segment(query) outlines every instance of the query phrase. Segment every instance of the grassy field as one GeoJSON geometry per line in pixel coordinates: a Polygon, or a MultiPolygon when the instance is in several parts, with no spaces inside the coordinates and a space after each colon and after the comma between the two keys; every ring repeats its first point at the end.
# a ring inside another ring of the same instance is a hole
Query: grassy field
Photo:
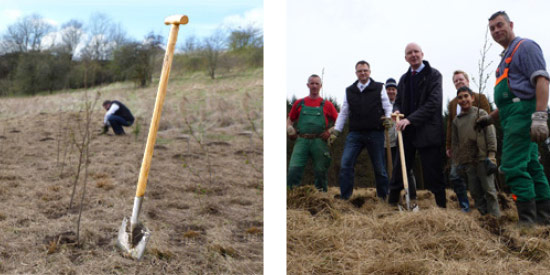
{"type": "Polygon", "coordinates": [[[480,215],[475,209],[469,213],[464,213],[459,210],[454,193],[447,189],[448,209],[436,208],[433,194],[424,190],[418,192],[419,212],[400,212],[375,197],[375,188],[357,188],[349,201],[334,200],[334,195],[339,193],[339,188],[330,187],[328,193],[317,192],[312,186],[304,186],[289,192],[287,199],[287,274],[548,274],[550,269],[550,226],[539,226],[529,229],[517,227],[517,214],[515,206],[510,197],[500,193],[499,197],[502,215],[500,219],[480,215]]]}
{"type": "Polygon", "coordinates": [[[134,261],[115,247],[116,236],[123,217],[131,215],[133,199],[156,94],[157,82],[148,88],[136,89],[132,83],[118,83],[85,91],[63,91],[50,95],[15,98],[0,98],[0,254],[0,273],[63,274],[183,274],[211,273],[240,274],[262,273],[263,268],[263,132],[263,69],[225,73],[214,81],[203,73],[183,74],[173,71],[169,83],[140,219],[153,233],[141,262],[134,261]],[[127,136],[99,135],[104,113],[101,104],[105,99],[119,100],[129,107],[137,118],[135,124],[126,130],[127,136]],[[79,161],[79,143],[84,132],[85,101],[93,101],[99,91],[99,99],[93,110],[87,176],[83,167],[78,183],[73,208],[68,208],[79,161]],[[86,189],[80,228],[80,243],[76,242],[78,212],[84,185],[86,189]]]}

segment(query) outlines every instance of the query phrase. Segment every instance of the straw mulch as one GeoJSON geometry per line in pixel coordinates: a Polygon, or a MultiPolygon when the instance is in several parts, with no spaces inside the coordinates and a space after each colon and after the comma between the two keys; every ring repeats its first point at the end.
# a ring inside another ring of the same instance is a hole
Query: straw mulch
{"type": "Polygon", "coordinates": [[[436,208],[433,196],[427,191],[418,191],[419,212],[401,212],[376,198],[374,189],[356,189],[350,201],[337,200],[332,197],[339,192],[337,188],[331,188],[328,193],[320,193],[310,186],[304,186],[289,192],[287,202],[287,274],[518,274],[548,274],[550,270],[550,242],[548,238],[550,234],[550,227],[518,228],[516,208],[507,196],[500,195],[502,216],[499,220],[490,216],[482,216],[474,209],[469,214],[459,211],[453,191],[447,190],[448,209],[436,208]]]}

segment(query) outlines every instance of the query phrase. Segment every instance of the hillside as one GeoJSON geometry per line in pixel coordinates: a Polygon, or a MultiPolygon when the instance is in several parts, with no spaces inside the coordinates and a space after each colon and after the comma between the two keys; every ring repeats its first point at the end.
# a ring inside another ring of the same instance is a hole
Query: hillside
{"type": "Polygon", "coordinates": [[[375,188],[358,188],[350,201],[334,200],[334,195],[339,193],[339,189],[331,187],[328,193],[317,192],[312,186],[304,186],[289,192],[287,200],[287,274],[548,274],[550,267],[550,226],[537,226],[531,229],[517,228],[517,211],[511,199],[501,194],[499,198],[503,216],[499,219],[480,216],[477,210],[465,214],[458,209],[455,194],[447,189],[448,209],[436,209],[433,194],[424,190],[418,191],[419,212],[400,212],[375,198],[375,188]]]}
{"type": "Polygon", "coordinates": [[[263,241],[263,136],[263,70],[259,69],[223,75],[214,81],[203,73],[187,74],[172,73],[169,84],[140,218],[153,233],[141,262],[130,259],[115,247],[118,229],[124,216],[130,216],[158,83],[138,90],[132,83],[118,83],[85,91],[67,91],[49,95],[15,98],[0,98],[0,239],[0,273],[65,274],[182,274],[211,273],[242,274],[261,273],[263,269],[262,245],[263,241]],[[100,104],[107,99],[118,99],[131,109],[137,119],[134,125],[126,130],[127,136],[100,135],[104,112],[100,104]],[[78,144],[84,131],[84,106],[87,98],[92,103],[97,92],[101,93],[92,114],[92,135],[87,173],[82,168],[72,209],[68,209],[79,160],[78,144]],[[80,245],[76,244],[78,211],[85,178],[87,182],[80,229],[80,245]]]}

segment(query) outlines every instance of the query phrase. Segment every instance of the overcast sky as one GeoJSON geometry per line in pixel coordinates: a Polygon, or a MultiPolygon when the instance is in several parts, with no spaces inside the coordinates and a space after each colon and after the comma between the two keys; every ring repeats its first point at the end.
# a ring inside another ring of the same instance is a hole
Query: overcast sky
{"type": "Polygon", "coordinates": [[[164,18],[171,15],[180,14],[188,15],[190,23],[179,29],[178,47],[188,37],[192,35],[199,38],[211,35],[215,29],[223,25],[230,27],[244,27],[251,25],[261,28],[263,27],[263,0],[184,0],[73,0],[69,1],[63,0],[0,0],[0,35],[6,32],[8,26],[16,22],[18,18],[36,13],[56,27],[58,27],[72,19],[77,19],[86,25],[93,13],[104,13],[115,23],[120,23],[129,37],[139,41],[152,31],[167,38],[170,28],[164,25],[164,18]]]}
{"type": "MultiPolygon", "coordinates": [[[[424,0],[409,1],[387,0],[316,0],[284,1],[266,0],[264,109],[265,115],[264,161],[265,197],[265,250],[285,255],[286,234],[285,227],[271,225],[285,225],[286,217],[278,205],[285,205],[286,181],[286,138],[285,125],[286,109],[283,102],[295,95],[299,98],[309,95],[306,85],[307,77],[314,73],[321,75],[324,67],[324,96],[336,96],[341,105],[346,88],[355,81],[354,65],[359,60],[366,60],[371,64],[372,78],[383,83],[388,77],[399,78],[409,67],[404,58],[405,45],[410,42],[416,42],[422,47],[426,60],[443,74],[444,106],[456,93],[451,77],[454,70],[461,69],[476,77],[478,73],[478,63],[489,17],[496,11],[505,10],[513,20],[515,35],[533,39],[541,46],[548,64],[550,60],[550,2],[540,0],[458,1],[424,0]]],[[[502,48],[489,37],[492,46],[487,56],[488,60],[494,62],[487,71],[491,75],[484,93],[492,100],[492,88],[494,84],[494,73],[502,48]]],[[[266,270],[285,271],[286,257],[266,258],[266,270]]],[[[477,91],[476,85],[471,81],[471,87],[477,91]]]]}
{"type": "MultiPolygon", "coordinates": [[[[371,64],[371,76],[375,81],[384,82],[391,76],[397,80],[409,67],[404,58],[405,46],[410,42],[416,42],[422,47],[425,59],[443,74],[444,105],[457,94],[452,81],[453,70],[462,69],[472,77],[479,78],[478,62],[480,58],[489,16],[500,9],[506,11],[514,23],[515,35],[533,39],[541,46],[548,65],[550,50],[550,25],[549,21],[550,1],[514,1],[510,0],[488,1],[430,1],[426,0],[408,1],[362,1],[344,0],[338,1],[320,0],[287,1],[286,29],[287,41],[287,99],[295,95],[299,98],[307,96],[309,92],[305,84],[309,75],[314,73],[322,75],[324,70],[323,97],[334,96],[341,105],[345,92],[345,88],[355,81],[354,64],[360,60],[365,60],[371,64]]],[[[502,47],[493,41],[489,33],[489,41],[493,44],[487,56],[487,61],[493,61],[487,72],[491,75],[484,93],[492,100],[492,88],[495,80],[494,74],[502,47]]],[[[470,86],[474,91],[478,91],[478,87],[470,80],[470,86]]]]}

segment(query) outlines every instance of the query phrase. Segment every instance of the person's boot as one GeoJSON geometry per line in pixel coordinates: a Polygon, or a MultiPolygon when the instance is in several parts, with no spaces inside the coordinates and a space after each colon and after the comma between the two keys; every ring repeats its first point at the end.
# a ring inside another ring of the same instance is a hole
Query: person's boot
{"type": "Polygon", "coordinates": [[[301,181],[304,170],[305,167],[301,166],[298,166],[294,167],[289,167],[287,178],[287,189],[291,189],[299,185],[301,181]]]}
{"type": "Polygon", "coordinates": [[[446,193],[444,190],[437,193],[434,193],[435,197],[435,200],[438,207],[442,208],[446,208],[446,193]]]}
{"type": "Polygon", "coordinates": [[[397,206],[399,201],[400,197],[401,190],[390,190],[388,197],[388,203],[393,206],[397,206]]]}
{"type": "Polygon", "coordinates": [[[469,212],[470,210],[469,200],[468,199],[467,194],[458,194],[457,192],[457,197],[459,204],[460,207],[463,212],[469,212]]]}
{"type": "Polygon", "coordinates": [[[542,225],[550,225],[550,200],[542,200],[536,202],[536,223],[542,225]]]}
{"type": "Polygon", "coordinates": [[[533,226],[537,218],[537,212],[536,203],[534,199],[528,201],[521,202],[516,200],[516,204],[518,213],[518,225],[520,226],[529,227],[533,226]]]}
{"type": "Polygon", "coordinates": [[[327,192],[328,190],[327,173],[324,171],[316,171],[314,172],[315,178],[314,184],[316,189],[322,192],[327,192]]]}

